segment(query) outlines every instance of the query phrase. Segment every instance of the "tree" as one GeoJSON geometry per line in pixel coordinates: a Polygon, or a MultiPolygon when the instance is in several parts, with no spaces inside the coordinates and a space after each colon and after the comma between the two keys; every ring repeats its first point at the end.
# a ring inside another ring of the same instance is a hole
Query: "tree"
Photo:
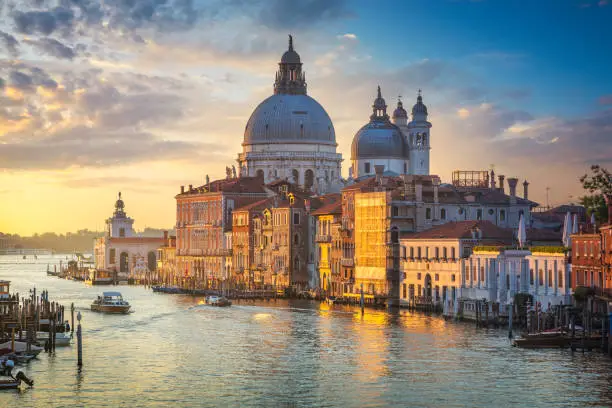
{"type": "Polygon", "coordinates": [[[598,165],[591,165],[592,175],[585,174],[580,179],[584,189],[592,194],[580,198],[581,204],[587,208],[588,215],[594,212],[597,222],[606,222],[608,217],[607,204],[612,201],[612,174],[606,169],[598,165]]]}

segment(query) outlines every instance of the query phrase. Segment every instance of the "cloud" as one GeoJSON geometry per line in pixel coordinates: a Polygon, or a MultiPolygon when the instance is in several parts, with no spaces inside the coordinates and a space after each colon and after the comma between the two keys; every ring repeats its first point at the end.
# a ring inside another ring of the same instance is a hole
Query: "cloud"
{"type": "Polygon", "coordinates": [[[122,165],[138,162],[163,160],[182,159],[188,156],[199,157],[198,150],[207,151],[213,154],[223,149],[215,146],[182,141],[162,140],[147,132],[134,131],[130,132],[118,131],[111,131],[78,126],[42,139],[26,140],[16,143],[8,143],[0,144],[0,168],[13,170],[52,169],[62,169],[74,167],[102,167],[122,165]]]}
{"type": "Polygon", "coordinates": [[[457,114],[460,118],[464,119],[469,117],[470,116],[470,112],[468,109],[464,108],[460,108],[459,110],[458,108],[457,114]]]}
{"type": "Polygon", "coordinates": [[[72,60],[76,55],[75,50],[53,38],[42,38],[38,40],[26,40],[26,42],[32,45],[42,52],[51,56],[61,59],[65,59],[72,60]]]}
{"type": "Polygon", "coordinates": [[[306,26],[324,24],[334,20],[350,17],[352,15],[347,6],[346,1],[342,0],[306,0],[298,1],[271,0],[263,2],[264,7],[260,10],[258,18],[261,23],[269,27],[277,29],[297,29],[306,26]]]}
{"type": "Polygon", "coordinates": [[[54,7],[53,9],[42,11],[14,11],[13,18],[17,31],[23,34],[38,34],[49,35],[58,30],[62,30],[71,29],[74,21],[74,13],[71,8],[59,7],[54,7]]]}
{"type": "Polygon", "coordinates": [[[0,30],[0,43],[4,48],[8,54],[15,58],[19,57],[19,42],[14,36],[10,34],[0,30]]]}
{"type": "Polygon", "coordinates": [[[357,36],[355,34],[349,33],[345,33],[347,34],[339,35],[338,38],[341,39],[348,40],[352,41],[357,40],[357,36]]]}
{"type": "Polygon", "coordinates": [[[610,95],[604,95],[600,97],[598,101],[600,105],[612,105],[612,94],[608,94],[610,95]]]}

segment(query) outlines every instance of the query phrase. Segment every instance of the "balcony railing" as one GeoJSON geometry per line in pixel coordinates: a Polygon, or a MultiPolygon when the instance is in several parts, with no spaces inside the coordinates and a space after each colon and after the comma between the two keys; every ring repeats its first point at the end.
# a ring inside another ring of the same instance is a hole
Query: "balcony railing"
{"type": "Polygon", "coordinates": [[[332,239],[331,235],[327,234],[317,234],[315,238],[316,243],[317,242],[324,243],[330,243],[332,239]]]}

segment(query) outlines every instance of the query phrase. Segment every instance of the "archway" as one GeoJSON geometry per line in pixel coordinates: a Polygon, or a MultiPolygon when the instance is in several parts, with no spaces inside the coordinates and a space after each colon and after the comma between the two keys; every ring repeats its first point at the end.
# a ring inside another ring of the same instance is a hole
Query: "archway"
{"type": "Polygon", "coordinates": [[[120,272],[129,272],[129,254],[126,252],[122,252],[120,255],[120,272]]]}
{"type": "Polygon", "coordinates": [[[154,272],[156,269],[157,264],[156,255],[154,251],[149,251],[147,257],[147,263],[148,269],[150,272],[154,272]]]}
{"type": "Polygon", "coordinates": [[[431,277],[430,273],[425,276],[424,292],[424,296],[430,298],[431,298],[432,294],[431,277]]]}
{"type": "Polygon", "coordinates": [[[299,171],[297,169],[293,169],[292,172],[292,183],[297,184],[299,183],[299,171]]]}
{"type": "Polygon", "coordinates": [[[314,173],[311,169],[307,169],[304,175],[305,180],[304,182],[304,186],[306,190],[307,190],[311,189],[314,184],[314,173]]]}

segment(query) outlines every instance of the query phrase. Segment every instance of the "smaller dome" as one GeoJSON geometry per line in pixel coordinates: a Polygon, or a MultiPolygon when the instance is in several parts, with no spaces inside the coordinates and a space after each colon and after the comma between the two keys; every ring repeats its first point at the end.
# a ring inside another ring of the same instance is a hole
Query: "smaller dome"
{"type": "Polygon", "coordinates": [[[407,112],[403,107],[403,103],[400,101],[398,101],[397,108],[394,110],[392,118],[393,116],[394,120],[396,118],[407,118],[407,112]]]}
{"type": "Polygon", "coordinates": [[[294,50],[293,45],[293,39],[291,35],[289,35],[289,46],[287,51],[282,55],[281,59],[281,63],[296,64],[300,64],[301,62],[299,54],[294,50]]]}
{"type": "Polygon", "coordinates": [[[422,114],[426,115],[428,114],[426,105],[424,103],[423,105],[422,97],[420,89],[418,95],[417,99],[417,103],[413,106],[412,111],[412,115],[418,114],[422,114]]]}
{"type": "Polygon", "coordinates": [[[351,160],[379,158],[391,158],[408,159],[408,148],[404,137],[398,127],[388,121],[372,121],[360,129],[356,134],[353,140],[351,148],[351,160]]]}
{"type": "Polygon", "coordinates": [[[281,63],[284,63],[297,64],[301,63],[300,57],[298,53],[292,49],[287,51],[282,55],[281,59],[281,63]]]}

